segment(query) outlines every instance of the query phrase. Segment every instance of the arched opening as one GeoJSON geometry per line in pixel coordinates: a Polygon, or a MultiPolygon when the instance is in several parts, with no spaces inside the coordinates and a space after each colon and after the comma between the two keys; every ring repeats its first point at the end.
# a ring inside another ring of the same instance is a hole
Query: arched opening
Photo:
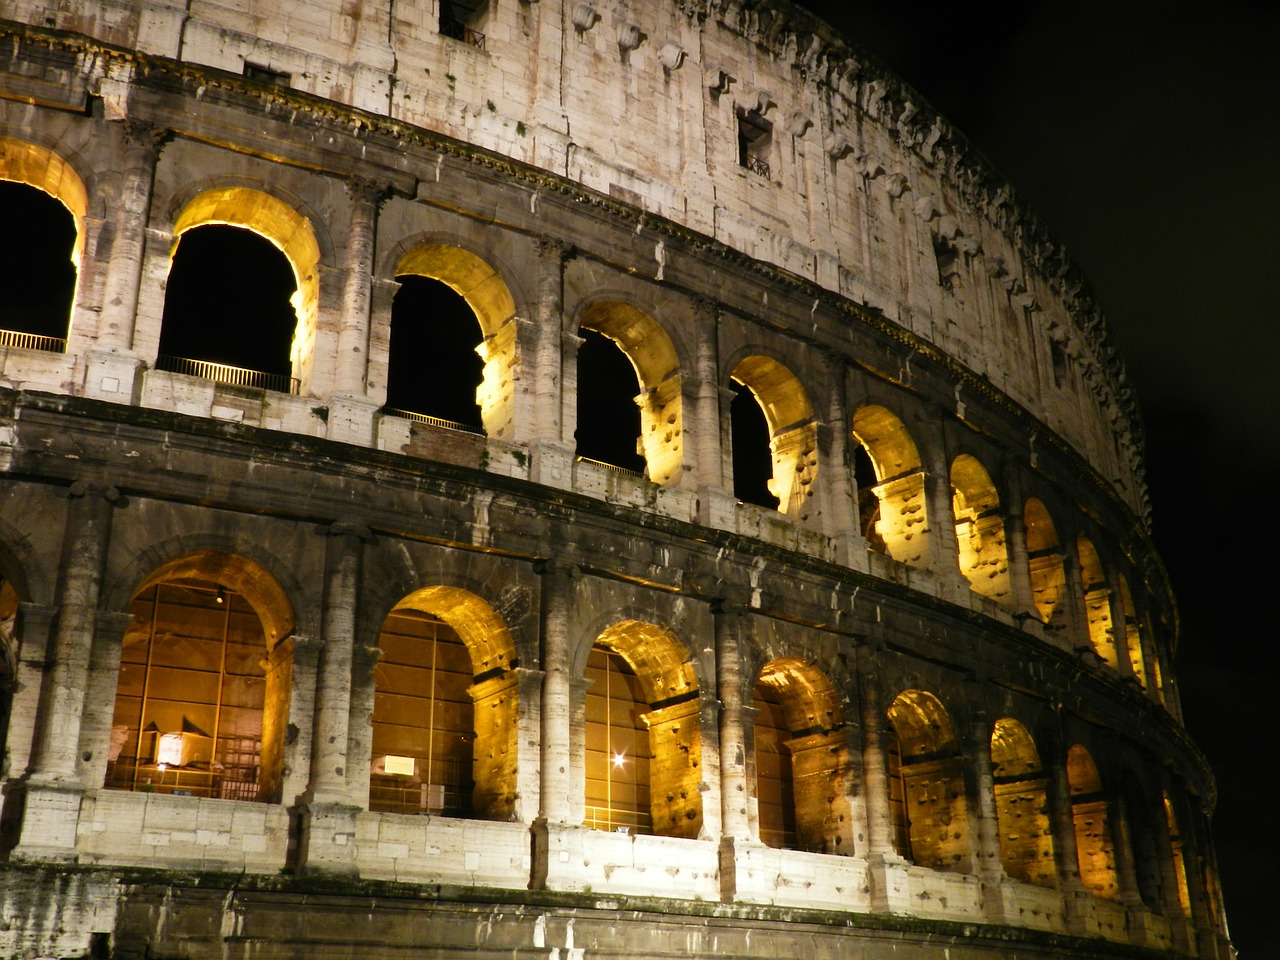
{"type": "Polygon", "coordinates": [[[1057,878],[1051,824],[1048,816],[1046,782],[1034,741],[1023,725],[1009,717],[996,721],[991,738],[991,749],[997,817],[1002,865],[1007,876],[1025,883],[1048,888],[1056,888],[1057,878]]]}
{"type": "Polygon", "coordinates": [[[43,147],[21,140],[0,136],[0,209],[5,209],[8,222],[23,229],[10,229],[0,246],[0,346],[64,352],[85,238],[84,225],[88,210],[87,190],[79,177],[67,163],[43,147]]]}
{"type": "Polygon", "coordinates": [[[1004,525],[998,494],[987,472],[978,460],[963,453],[953,461],[950,473],[958,550],[959,568],[975,592],[1005,606],[1012,605],[1004,525]]]}
{"type": "Polygon", "coordinates": [[[297,290],[293,271],[284,255],[273,244],[250,230],[222,225],[207,225],[193,228],[179,237],[167,283],[157,366],[163,369],[233,384],[293,393],[291,351],[297,320],[292,301],[297,290]],[[235,282],[228,276],[227,267],[234,263],[235,282]]]}
{"type": "Polygon", "coordinates": [[[576,450],[579,457],[639,474],[645,472],[646,466],[640,443],[641,417],[633,392],[635,382],[634,371],[624,354],[612,340],[592,330],[583,328],[578,331],[583,340],[577,355],[578,365],[576,450]]]}
{"type": "Polygon", "coordinates": [[[508,285],[492,266],[471,252],[449,244],[427,244],[413,249],[400,258],[395,275],[401,286],[393,300],[387,404],[391,411],[435,418],[501,439],[514,437],[515,385],[519,362],[515,301],[508,285]]]}
{"type": "Polygon", "coordinates": [[[905,846],[897,852],[923,867],[964,872],[970,867],[969,821],[964,781],[963,761],[953,726],[942,704],[932,694],[918,690],[907,690],[895,699],[887,713],[896,741],[890,748],[890,775],[899,778],[901,798],[899,815],[904,822],[895,831],[905,839],[905,846]]]}
{"type": "Polygon", "coordinates": [[[104,787],[111,789],[267,802],[279,802],[292,661],[293,612],[282,590],[266,570],[243,557],[206,550],[170,561],[143,580],[129,607],[134,619],[124,638],[104,787]]]}
{"type": "Polygon", "coordinates": [[[588,656],[587,677],[590,682],[582,734],[584,744],[586,825],[598,828],[668,836],[697,838],[702,825],[701,776],[701,741],[698,687],[690,655],[681,642],[664,627],[629,619],[618,622],[601,633],[588,656]]]}
{"type": "Polygon", "coordinates": [[[442,282],[419,276],[407,275],[396,278],[400,284],[392,308],[386,406],[390,412],[439,425],[483,433],[477,388],[481,382],[484,365],[477,352],[482,337],[475,316],[464,299],[442,282]]]}
{"type": "Polygon", "coordinates": [[[846,855],[853,855],[852,819],[847,795],[848,747],[840,698],[827,676],[813,664],[790,657],[773,660],[763,669],[755,686],[755,729],[756,793],[760,839],[770,846],[846,855]]]}
{"type": "Polygon", "coordinates": [[[4,209],[7,223],[21,228],[5,230],[0,239],[0,346],[61,352],[65,347],[77,278],[75,221],[69,211],[55,198],[34,187],[19,183],[0,181],[0,209],[4,209]]]}
{"type": "MultiPolygon", "coordinates": [[[[865,451],[874,472],[875,482],[870,488],[876,496],[878,511],[863,510],[863,516],[874,516],[875,537],[867,537],[873,545],[882,544],[887,555],[900,562],[919,567],[928,567],[930,558],[924,474],[916,446],[900,419],[883,407],[868,405],[857,408],[853,418],[852,434],[865,451]]],[[[860,501],[865,487],[859,483],[860,501]]]]}
{"type": "Polygon", "coordinates": [[[1144,691],[1148,689],[1149,684],[1143,647],[1144,639],[1127,580],[1124,574],[1118,574],[1118,586],[1124,619],[1125,640],[1130,667],[1139,685],[1144,691]]]}
{"type": "Polygon", "coordinates": [[[769,427],[762,410],[751,391],[744,385],[735,381],[731,385],[735,395],[730,404],[730,417],[733,463],[733,491],[736,499],[770,509],[776,509],[779,502],[771,490],[773,476],[772,463],[769,454],[769,427]]]}
{"type": "Polygon", "coordinates": [[[242,186],[211,189],[195,197],[180,212],[174,226],[174,242],[157,367],[227,383],[296,392],[300,381],[308,380],[313,357],[319,290],[319,248],[310,223],[292,207],[268,194],[242,186]],[[199,227],[199,236],[186,238],[199,227]],[[241,361],[215,359],[229,356],[241,361]]]}
{"type": "Polygon", "coordinates": [[[1077,853],[1081,880],[1086,890],[1094,896],[1106,900],[1119,900],[1119,894],[1109,808],[1096,767],[1087,749],[1078,743],[1069,748],[1067,756],[1067,772],[1077,853]]]}
{"type": "Polygon", "coordinates": [[[1043,503],[1035,498],[1030,498],[1024,503],[1023,516],[1032,593],[1037,612],[1044,623],[1061,627],[1065,614],[1063,599],[1065,588],[1065,572],[1059,539],[1053,521],[1043,503]]]}
{"type": "MultiPolygon", "coordinates": [[[[771,455],[771,474],[767,481],[768,494],[777,502],[778,509],[789,516],[804,518],[808,515],[817,469],[817,427],[811,405],[799,381],[786,367],[769,358],[757,355],[745,358],[736,365],[731,375],[733,383],[746,387],[763,414],[767,428],[768,448],[771,455]]],[[[745,468],[749,463],[758,462],[758,441],[740,452],[736,434],[738,427],[734,419],[734,458],[735,496],[738,489],[738,466],[741,459],[745,468]]],[[[746,415],[739,404],[738,415],[746,415]]]]}
{"type": "Polygon", "coordinates": [[[1162,833],[1164,825],[1158,818],[1164,819],[1166,811],[1149,802],[1142,785],[1129,769],[1122,775],[1121,812],[1127,829],[1116,838],[1121,841],[1126,834],[1132,858],[1133,870],[1140,898],[1145,905],[1154,909],[1162,909],[1162,880],[1161,853],[1157,844],[1157,825],[1162,833]]]}
{"type": "Polygon", "coordinates": [[[639,411],[636,451],[643,459],[643,469],[651,480],[662,485],[678,482],[684,455],[680,365],[672,340],[652,317],[629,305],[608,300],[591,305],[582,315],[579,334],[585,338],[578,356],[578,455],[630,470],[636,463],[618,463],[626,456],[635,416],[622,410],[621,384],[637,384],[640,391],[632,403],[639,411]],[[632,369],[626,377],[604,345],[588,335],[588,330],[604,336],[624,354],[632,369]]]}
{"type": "Polygon", "coordinates": [[[379,635],[380,658],[374,670],[375,686],[371,736],[370,811],[505,820],[515,813],[518,694],[514,643],[504,622],[483,599],[459,587],[433,586],[416,590],[396,604],[385,619],[379,635]]]}
{"type": "Polygon", "coordinates": [[[1110,602],[1110,590],[1107,584],[1100,559],[1091,541],[1082,534],[1077,542],[1082,587],[1086,610],[1089,639],[1095,653],[1114,670],[1119,668],[1114,638],[1110,602]]]}

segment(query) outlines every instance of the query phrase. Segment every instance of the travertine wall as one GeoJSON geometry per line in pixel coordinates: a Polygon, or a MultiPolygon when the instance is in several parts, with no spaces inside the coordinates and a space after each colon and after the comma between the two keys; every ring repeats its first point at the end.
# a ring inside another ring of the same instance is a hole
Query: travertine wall
{"type": "Polygon", "coordinates": [[[744,956],[779,957],[792,920],[825,949],[871,956],[888,941],[922,957],[944,940],[956,956],[985,960],[1015,941],[1044,956],[1123,956],[1140,946],[1191,956],[1230,957],[1207,828],[1213,779],[1182,728],[1170,663],[1178,632],[1173,598],[1149,539],[1129,400],[1096,311],[1062,253],[948,126],[805,15],[784,4],[488,2],[459,41],[443,35],[434,3],[305,4],[293,17],[252,3],[8,5],[0,64],[0,177],[61,199],[77,225],[78,278],[64,343],[0,346],[0,572],[7,611],[4,679],[12,688],[0,821],[0,952],[199,956],[242,942],[269,956],[339,941],[375,957],[402,939],[443,955],[486,949],[695,956],[761,932],[744,956]],[[110,745],[139,694],[119,682],[125,638],[141,635],[129,604],[152,585],[194,582],[239,592],[261,619],[264,691],[257,800],[108,789],[110,745]],[[467,649],[475,720],[471,756],[472,818],[381,812],[370,808],[381,627],[395,608],[444,620],[467,649]],[[184,232],[234,224],[270,239],[298,280],[291,383],[244,385],[158,366],[172,253],[184,232]],[[385,410],[396,277],[406,272],[441,280],[467,300],[482,330],[481,436],[385,410]],[[650,823],[620,834],[586,828],[588,654],[609,649],[634,672],[649,754],[650,823]],[[646,476],[576,457],[580,330],[597,330],[623,350],[635,373],[646,476]],[[785,721],[797,850],[767,845],[755,796],[753,691],[770,687],[785,721]],[[735,450],[729,423],[734,382],[759,402],[771,436],[757,451],[735,450]],[[771,469],[778,511],[736,501],[733,470],[752,454],[771,469]],[[771,129],[743,166],[738,149],[740,111],[771,129]],[[855,452],[873,464],[860,499],[855,452]],[[722,933],[693,931],[719,910],[722,933]]]}

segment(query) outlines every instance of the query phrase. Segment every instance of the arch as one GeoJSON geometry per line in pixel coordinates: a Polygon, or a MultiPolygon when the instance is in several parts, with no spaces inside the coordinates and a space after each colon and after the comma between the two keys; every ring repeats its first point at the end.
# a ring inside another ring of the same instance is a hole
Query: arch
{"type": "Polygon", "coordinates": [[[487,260],[460,246],[446,243],[425,243],[403,253],[396,266],[394,275],[426,277],[443,283],[463,299],[474,314],[480,329],[481,339],[475,348],[483,364],[480,382],[475,395],[485,433],[490,437],[511,439],[515,429],[515,381],[519,365],[519,343],[515,299],[505,279],[487,260]]]}
{"type": "Polygon", "coordinates": [[[954,458],[950,471],[960,569],[974,591],[1002,605],[1011,606],[1014,601],[1011,592],[1005,532],[998,493],[986,470],[977,459],[966,453],[954,458]]]}
{"type": "Polygon", "coordinates": [[[1011,718],[1001,718],[995,723],[991,739],[991,752],[1002,867],[1010,878],[1034,885],[1049,888],[1056,888],[1057,878],[1052,830],[1048,814],[1046,781],[1036,746],[1030,734],[1020,722],[1011,718]]]}
{"type": "Polygon", "coordinates": [[[1059,625],[1064,616],[1065,569],[1056,527],[1046,507],[1039,499],[1032,497],[1024,502],[1023,517],[1031,586],[1036,609],[1043,623],[1059,625]]]}
{"type": "Polygon", "coordinates": [[[887,713],[892,731],[889,754],[890,778],[899,780],[900,800],[894,804],[895,825],[901,854],[921,866],[942,870],[967,871],[971,860],[968,813],[962,756],[952,723],[943,705],[933,694],[919,690],[907,690],[897,695],[887,713]]]}
{"type": "Polygon", "coordinates": [[[682,642],[669,629],[654,623],[624,619],[610,625],[596,637],[585,672],[597,693],[589,692],[586,722],[582,725],[585,742],[588,823],[592,823],[592,808],[608,808],[604,823],[616,823],[620,815],[635,814],[635,829],[660,835],[697,838],[702,824],[700,697],[691,656],[682,642]],[[617,706],[632,715],[636,758],[649,759],[646,772],[636,763],[630,809],[626,798],[606,796],[614,778],[608,767],[618,761],[609,741],[612,715],[617,706]],[[626,667],[617,675],[634,677],[616,699],[609,672],[615,666],[626,667]],[[609,655],[615,655],[622,664],[610,664],[609,655]],[[599,708],[609,711],[608,723],[599,708]]]}
{"type": "Polygon", "coordinates": [[[88,192],[83,181],[71,165],[50,150],[35,143],[10,137],[0,136],[0,179],[30,185],[55,198],[67,208],[75,223],[76,239],[70,256],[78,272],[81,263],[85,242],[85,222],[88,212],[88,192]]]}
{"type": "Polygon", "coordinates": [[[612,340],[627,357],[636,373],[640,394],[635,398],[640,410],[640,447],[643,451],[649,478],[658,484],[673,484],[679,481],[683,459],[682,384],[678,355],[670,336],[649,314],[627,303],[603,299],[591,304],[581,314],[579,326],[596,332],[612,340]]]}
{"type": "Polygon", "coordinates": [[[86,186],[69,163],[41,145],[10,137],[0,137],[0,181],[4,181],[5,204],[16,228],[9,231],[5,244],[2,284],[4,310],[0,310],[0,322],[9,329],[0,332],[0,346],[61,352],[65,350],[86,238],[85,223],[89,207],[86,186]]]}
{"type": "Polygon", "coordinates": [[[815,665],[795,657],[781,657],[766,663],[755,685],[755,754],[757,813],[760,839],[769,845],[819,852],[853,855],[854,849],[851,812],[847,794],[850,757],[840,696],[826,674],[815,665]]]}
{"type": "Polygon", "coordinates": [[[1124,621],[1124,632],[1129,665],[1140,687],[1145,691],[1150,686],[1145,661],[1143,632],[1135,609],[1127,578],[1124,574],[1120,573],[1117,577],[1117,581],[1124,621]]]}
{"type": "Polygon", "coordinates": [[[371,742],[370,810],[386,812],[430,814],[505,820],[513,816],[516,802],[518,687],[515,644],[504,620],[479,596],[456,586],[430,585],[411,592],[392,607],[382,625],[378,643],[383,655],[376,667],[371,742]]]}
{"type": "Polygon", "coordinates": [[[930,558],[924,473],[915,442],[900,419],[884,407],[875,405],[862,405],[854,412],[851,431],[871,461],[876,477],[874,492],[877,499],[878,515],[874,521],[874,528],[889,556],[898,561],[917,567],[928,567],[930,558]]]}
{"type": "Polygon", "coordinates": [[[1073,744],[1067,752],[1067,775],[1081,881],[1088,892],[1101,899],[1116,901],[1120,898],[1116,869],[1114,844],[1110,819],[1110,809],[1097,768],[1088,750],[1082,744],[1073,744]]]}
{"type": "Polygon", "coordinates": [[[265,239],[284,254],[294,274],[296,289],[290,299],[297,318],[290,358],[293,375],[305,383],[309,380],[313,359],[318,313],[320,248],[311,222],[288,203],[260,190],[243,186],[224,186],[207,189],[188,201],[176,217],[173,229],[174,242],[170,255],[171,262],[185,233],[198,227],[213,225],[235,227],[250,231],[265,239]]]}
{"type": "Polygon", "coordinates": [[[1077,542],[1081,582],[1086,609],[1089,640],[1095,653],[1113,669],[1118,669],[1118,660],[1114,638],[1109,589],[1099,556],[1091,541],[1085,535],[1079,535],[1077,542]]]}
{"type": "Polygon", "coordinates": [[[105,781],[106,788],[197,795],[225,799],[278,802],[282,779],[292,668],[293,609],[278,582],[259,564],[242,556],[207,550],[180,555],[158,566],[138,584],[129,608],[134,618],[124,637],[105,781]]]}
{"type": "Polygon", "coordinates": [[[739,361],[732,370],[731,378],[746,387],[754,397],[767,420],[773,469],[768,491],[778,499],[778,509],[787,516],[806,517],[809,511],[808,503],[813,494],[817,470],[817,426],[812,406],[802,385],[789,369],[772,358],[760,355],[750,355],[739,361]]]}

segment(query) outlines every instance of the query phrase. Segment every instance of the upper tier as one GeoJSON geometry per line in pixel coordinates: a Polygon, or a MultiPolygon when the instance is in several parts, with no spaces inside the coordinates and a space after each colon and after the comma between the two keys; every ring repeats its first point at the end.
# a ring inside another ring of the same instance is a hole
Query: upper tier
{"type": "MultiPolygon", "coordinates": [[[[1147,515],[1140,429],[1130,389],[1087,285],[1062,249],[969,143],[905,85],[849,46],[825,24],[783,0],[644,0],[613,6],[581,0],[395,0],[311,0],[282,15],[275,0],[144,1],[78,0],[54,11],[48,4],[21,0],[8,8],[13,19],[88,36],[118,47],[276,82],[283,109],[299,92],[473,144],[585,186],[870,307],[900,326],[908,344],[937,350],[1023,407],[1083,456],[1136,514],[1147,515]]],[[[128,114],[129,78],[107,70],[97,90],[107,116],[128,114]]],[[[654,249],[652,276],[662,277],[663,246],[654,249]]]]}

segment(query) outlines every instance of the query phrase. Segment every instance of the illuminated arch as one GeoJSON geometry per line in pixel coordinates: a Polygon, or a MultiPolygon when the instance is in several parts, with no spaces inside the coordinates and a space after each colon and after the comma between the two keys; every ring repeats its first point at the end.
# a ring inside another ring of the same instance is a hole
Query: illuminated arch
{"type": "Polygon", "coordinates": [[[174,242],[170,255],[171,262],[183,234],[194,228],[210,225],[223,225],[249,230],[265,239],[282,252],[289,263],[296,281],[296,290],[291,299],[297,319],[290,359],[294,375],[305,383],[309,379],[313,360],[318,313],[320,249],[311,222],[286,202],[262,191],[242,186],[228,186],[204,190],[185,205],[176,218],[173,230],[174,242]]]}
{"type": "Polygon", "coordinates": [[[1148,690],[1149,680],[1147,672],[1143,647],[1144,637],[1140,622],[1135,609],[1127,578],[1122,572],[1118,577],[1118,586],[1124,620],[1124,630],[1128,659],[1134,676],[1143,690],[1148,690]]]}
{"type": "Polygon", "coordinates": [[[969,824],[962,757],[951,720],[939,700],[927,691],[909,690],[898,695],[887,712],[892,731],[889,755],[892,805],[899,853],[923,867],[966,872],[971,864],[969,824]],[[898,780],[898,791],[893,791],[893,781],[898,780]]]}
{"type": "Polygon", "coordinates": [[[1033,739],[1022,724],[1012,718],[1002,718],[995,723],[991,739],[991,753],[1002,866],[1009,878],[1050,889],[1056,886],[1057,878],[1052,831],[1047,809],[1046,780],[1033,739]]]}
{"type": "Polygon", "coordinates": [[[0,136],[0,180],[23,183],[36,188],[60,201],[71,214],[75,222],[76,238],[71,260],[79,271],[85,243],[85,222],[88,212],[88,192],[81,178],[67,162],[42,146],[18,139],[0,136]]]}
{"type": "Polygon", "coordinates": [[[1120,896],[1115,863],[1115,851],[1110,820],[1110,808],[1095,764],[1087,749],[1078,743],[1067,751],[1067,776],[1071,800],[1075,839],[1081,880],[1086,890],[1094,896],[1106,900],[1118,900],[1120,896]]]}
{"type": "Polygon", "coordinates": [[[586,721],[584,725],[588,822],[593,808],[611,806],[609,823],[620,812],[637,814],[636,828],[659,835],[697,838],[702,826],[700,702],[698,684],[691,657],[686,647],[667,627],[636,620],[622,620],[611,625],[596,637],[585,671],[595,691],[589,688],[586,721]],[[619,707],[631,713],[637,758],[651,758],[642,772],[638,762],[626,782],[634,809],[627,809],[628,798],[606,797],[615,779],[611,767],[618,755],[609,739],[613,731],[602,713],[614,713],[619,707]],[[615,655],[635,680],[624,695],[617,699],[609,683],[610,655],[615,655]]]}
{"type": "Polygon", "coordinates": [[[161,564],[140,582],[129,607],[134,619],[124,638],[105,782],[106,788],[185,793],[227,799],[278,802],[282,779],[292,668],[293,610],[279,582],[260,564],[239,555],[212,550],[190,552],[161,564]]]}
{"type": "Polygon", "coordinates": [[[582,313],[579,325],[613,340],[627,357],[636,372],[640,393],[635,399],[640,409],[641,441],[649,478],[658,484],[674,484],[680,479],[683,456],[683,436],[681,378],[678,354],[670,337],[652,317],[632,305],[618,301],[600,301],[591,305],[582,313]]]}
{"type": "Polygon", "coordinates": [[[749,390],[762,410],[769,429],[773,471],[768,490],[777,498],[780,512],[802,518],[807,517],[817,472],[817,425],[811,404],[799,380],[783,365],[768,357],[753,354],[743,359],[732,370],[731,377],[749,390]]]}
{"type": "MultiPolygon", "coordinates": [[[[3,317],[17,317],[12,329],[0,344],[31,349],[61,351],[65,349],[86,238],[85,222],[88,211],[87,189],[74,169],[63,159],[44,147],[16,138],[0,137],[0,180],[32,188],[46,195],[39,199],[56,212],[55,200],[70,218],[73,234],[69,249],[27,245],[23,251],[35,258],[35,267],[29,268],[11,262],[5,280],[14,285],[3,292],[7,306],[12,307],[16,301],[26,304],[15,312],[0,310],[0,324],[8,326],[3,317]],[[58,301],[38,307],[26,297],[47,298],[53,289],[57,291],[58,301]],[[30,269],[35,269],[40,283],[38,290],[28,279],[30,269]],[[69,262],[60,258],[69,255],[69,262]]],[[[10,224],[15,229],[24,226],[10,224]]]]}
{"type": "Polygon", "coordinates": [[[853,435],[866,451],[876,474],[874,492],[878,502],[878,515],[873,525],[891,558],[912,566],[928,567],[930,559],[924,473],[915,443],[899,418],[882,406],[864,405],[855,410],[852,422],[853,435]]]}
{"type": "Polygon", "coordinates": [[[1113,669],[1119,669],[1110,604],[1110,592],[1098,554],[1091,541],[1082,534],[1077,541],[1077,550],[1079,559],[1081,583],[1086,609],[1089,640],[1095,653],[1113,669]]]}
{"type": "Polygon", "coordinates": [[[1065,612],[1062,602],[1065,590],[1065,571],[1058,534],[1048,510],[1039,499],[1030,498],[1024,503],[1023,516],[1031,585],[1035,606],[1041,620],[1047,624],[1060,622],[1065,612]]]}
{"type": "Polygon", "coordinates": [[[974,591],[1005,606],[1012,605],[1005,532],[998,494],[986,470],[977,459],[967,454],[955,457],[950,470],[960,569],[974,591]]]}
{"type": "Polygon", "coordinates": [[[515,435],[515,381],[519,365],[519,348],[515,300],[508,284],[493,266],[479,256],[459,246],[441,243],[419,245],[399,258],[395,271],[397,277],[409,275],[427,277],[443,283],[464,299],[473,312],[480,327],[482,339],[475,349],[483,362],[482,381],[475,393],[486,435],[492,437],[509,439],[515,435]]]}
{"type": "Polygon", "coordinates": [[[760,838],[769,845],[845,855],[854,854],[852,818],[847,795],[849,753],[840,696],[825,673],[816,666],[798,658],[786,657],[770,661],[761,672],[755,688],[755,742],[757,810],[760,838]]]}
{"type": "Polygon", "coordinates": [[[518,685],[515,644],[505,621],[480,597],[460,587],[433,585],[414,590],[390,610],[378,635],[382,657],[375,668],[375,691],[372,723],[370,809],[390,812],[436,814],[498,820],[511,819],[516,804],[518,685]]]}

